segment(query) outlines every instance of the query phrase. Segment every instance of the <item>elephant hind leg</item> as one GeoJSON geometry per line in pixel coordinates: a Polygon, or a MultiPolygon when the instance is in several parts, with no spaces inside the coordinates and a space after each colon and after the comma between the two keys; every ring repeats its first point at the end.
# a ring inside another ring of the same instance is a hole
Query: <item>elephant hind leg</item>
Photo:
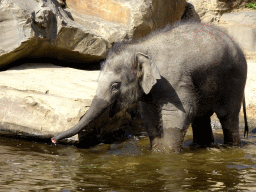
{"type": "Polygon", "coordinates": [[[214,139],[211,124],[211,120],[210,118],[213,113],[214,112],[210,112],[203,116],[195,117],[193,121],[192,120],[193,138],[193,143],[198,145],[201,146],[209,146],[214,143],[214,139]]]}
{"type": "Polygon", "coordinates": [[[239,114],[244,96],[244,87],[245,81],[243,81],[243,79],[245,75],[243,74],[237,74],[237,78],[238,79],[232,78],[223,85],[222,89],[225,90],[219,97],[217,104],[215,105],[213,110],[217,115],[219,119],[222,126],[223,133],[224,139],[224,144],[228,144],[234,146],[240,146],[241,144],[239,133],[239,114]]]}
{"type": "Polygon", "coordinates": [[[228,144],[234,146],[240,146],[241,143],[239,133],[239,117],[238,113],[230,113],[224,116],[221,116],[217,114],[218,117],[222,126],[224,138],[224,144],[228,144]]]}

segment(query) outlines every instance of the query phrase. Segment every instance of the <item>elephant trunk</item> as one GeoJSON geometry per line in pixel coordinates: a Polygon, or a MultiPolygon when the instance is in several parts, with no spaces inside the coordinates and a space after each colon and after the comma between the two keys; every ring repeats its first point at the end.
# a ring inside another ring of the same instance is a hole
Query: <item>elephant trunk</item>
{"type": "Polygon", "coordinates": [[[84,129],[87,126],[96,118],[101,114],[103,113],[105,109],[109,106],[109,104],[106,100],[99,98],[96,95],[93,99],[91,106],[89,109],[81,119],[75,126],[64,132],[57,135],[52,138],[51,139],[52,142],[56,144],[59,140],[66,138],[68,138],[78,133],[84,129]]]}

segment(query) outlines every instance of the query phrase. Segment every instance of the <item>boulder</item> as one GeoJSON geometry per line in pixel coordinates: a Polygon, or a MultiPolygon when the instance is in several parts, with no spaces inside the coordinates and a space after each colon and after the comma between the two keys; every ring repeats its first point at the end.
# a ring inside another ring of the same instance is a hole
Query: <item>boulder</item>
{"type": "MultiPolygon", "coordinates": [[[[256,56],[255,52],[250,52],[246,54],[248,55],[251,54],[255,55],[251,57],[251,58],[247,56],[247,79],[245,90],[245,94],[247,113],[247,117],[248,117],[250,121],[249,122],[250,130],[253,130],[251,129],[256,128],[256,96],[255,98],[256,92],[256,56]]],[[[242,109],[241,112],[239,113],[242,113],[242,109]]]]}
{"type": "Polygon", "coordinates": [[[256,52],[256,11],[251,11],[253,12],[244,12],[226,13],[222,15],[218,24],[220,26],[226,30],[243,49],[243,50],[247,51],[256,52]]]}
{"type": "Polygon", "coordinates": [[[36,57],[51,57],[56,58],[62,61],[67,61],[71,58],[80,62],[85,62],[97,60],[98,61],[105,58],[107,51],[110,46],[108,42],[87,29],[87,28],[80,25],[72,21],[60,6],[56,0],[35,1],[33,0],[7,0],[1,1],[0,8],[0,58],[0,66],[6,65],[18,59],[27,57],[31,58],[36,57]]]}
{"type": "Polygon", "coordinates": [[[226,1],[220,0],[189,0],[188,2],[194,5],[195,9],[195,10],[198,14],[202,22],[207,22],[205,23],[212,22],[218,22],[222,14],[225,13],[237,10],[242,8],[245,9],[247,4],[252,1],[246,0],[224,0],[226,1]]]}
{"type": "Polygon", "coordinates": [[[81,63],[97,62],[105,58],[108,50],[113,42],[141,37],[156,29],[180,20],[185,8],[186,0],[153,0],[125,1],[103,0],[99,1],[77,0],[46,0],[42,1],[32,0],[5,0],[0,2],[0,67],[5,66],[18,59],[25,58],[36,58],[40,57],[55,58],[62,62],[81,63]]]}
{"type": "Polygon", "coordinates": [[[86,0],[66,0],[67,7],[66,11],[70,13],[75,22],[87,27],[96,34],[102,37],[111,43],[119,41],[134,39],[145,36],[154,30],[175,22],[180,20],[185,8],[186,2],[185,0],[132,0],[128,1],[116,0],[102,0],[98,1],[86,0]]]}
{"type": "Polygon", "coordinates": [[[97,78],[100,71],[87,71],[57,66],[50,64],[39,64],[31,63],[12,68],[6,71],[0,72],[0,76],[1,80],[0,85],[0,128],[2,133],[7,131],[13,134],[19,134],[44,137],[49,137],[57,132],[61,132],[71,127],[77,123],[79,119],[88,109],[95,94],[97,85],[97,78]]]}

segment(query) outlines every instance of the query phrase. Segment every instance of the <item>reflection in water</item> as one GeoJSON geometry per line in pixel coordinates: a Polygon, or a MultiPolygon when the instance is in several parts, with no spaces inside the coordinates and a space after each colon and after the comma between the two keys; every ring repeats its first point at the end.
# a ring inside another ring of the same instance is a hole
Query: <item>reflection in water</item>
{"type": "MultiPolygon", "coordinates": [[[[120,144],[101,144],[91,149],[81,149],[70,146],[52,145],[41,143],[29,142],[4,138],[0,138],[0,191],[62,191],[66,190],[75,191],[170,191],[231,191],[245,190],[256,191],[256,156],[255,137],[251,134],[249,139],[249,143],[240,148],[230,148],[219,145],[213,148],[194,149],[190,148],[186,148],[182,153],[176,154],[159,154],[149,152],[148,138],[132,139],[120,144]]],[[[187,143],[191,142],[191,138],[187,143]]]]}

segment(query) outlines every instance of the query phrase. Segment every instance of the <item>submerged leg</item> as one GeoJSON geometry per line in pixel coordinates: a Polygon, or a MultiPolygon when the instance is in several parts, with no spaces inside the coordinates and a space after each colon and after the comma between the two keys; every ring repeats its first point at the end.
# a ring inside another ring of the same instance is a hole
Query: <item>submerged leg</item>
{"type": "Polygon", "coordinates": [[[163,130],[163,139],[164,145],[168,150],[178,152],[182,149],[185,135],[188,127],[190,123],[190,114],[179,110],[172,111],[167,110],[163,110],[162,112],[163,130]]]}
{"type": "Polygon", "coordinates": [[[140,102],[141,117],[143,125],[145,128],[148,134],[148,136],[150,140],[151,149],[153,149],[153,151],[156,147],[160,150],[161,146],[162,134],[162,127],[160,121],[160,110],[158,105],[151,103],[140,102]]]}
{"type": "Polygon", "coordinates": [[[201,146],[209,146],[214,143],[214,139],[211,124],[211,120],[210,118],[213,113],[211,112],[203,116],[195,117],[192,123],[193,135],[193,143],[198,145],[201,146]]]}
{"type": "MultiPolygon", "coordinates": [[[[171,151],[175,152],[179,152],[182,148],[184,139],[188,126],[191,121],[191,117],[190,113],[191,111],[189,106],[187,112],[176,109],[174,110],[168,110],[162,109],[160,112],[160,107],[154,104],[141,102],[141,115],[143,123],[147,131],[148,135],[150,139],[151,147],[153,151],[171,152],[171,151]]],[[[165,107],[170,108],[168,105],[173,105],[168,103],[165,107]]]]}
{"type": "Polygon", "coordinates": [[[224,137],[224,144],[227,144],[235,146],[240,146],[241,143],[239,133],[239,118],[238,113],[236,114],[229,114],[225,116],[220,116],[219,118],[222,126],[224,137]]]}

